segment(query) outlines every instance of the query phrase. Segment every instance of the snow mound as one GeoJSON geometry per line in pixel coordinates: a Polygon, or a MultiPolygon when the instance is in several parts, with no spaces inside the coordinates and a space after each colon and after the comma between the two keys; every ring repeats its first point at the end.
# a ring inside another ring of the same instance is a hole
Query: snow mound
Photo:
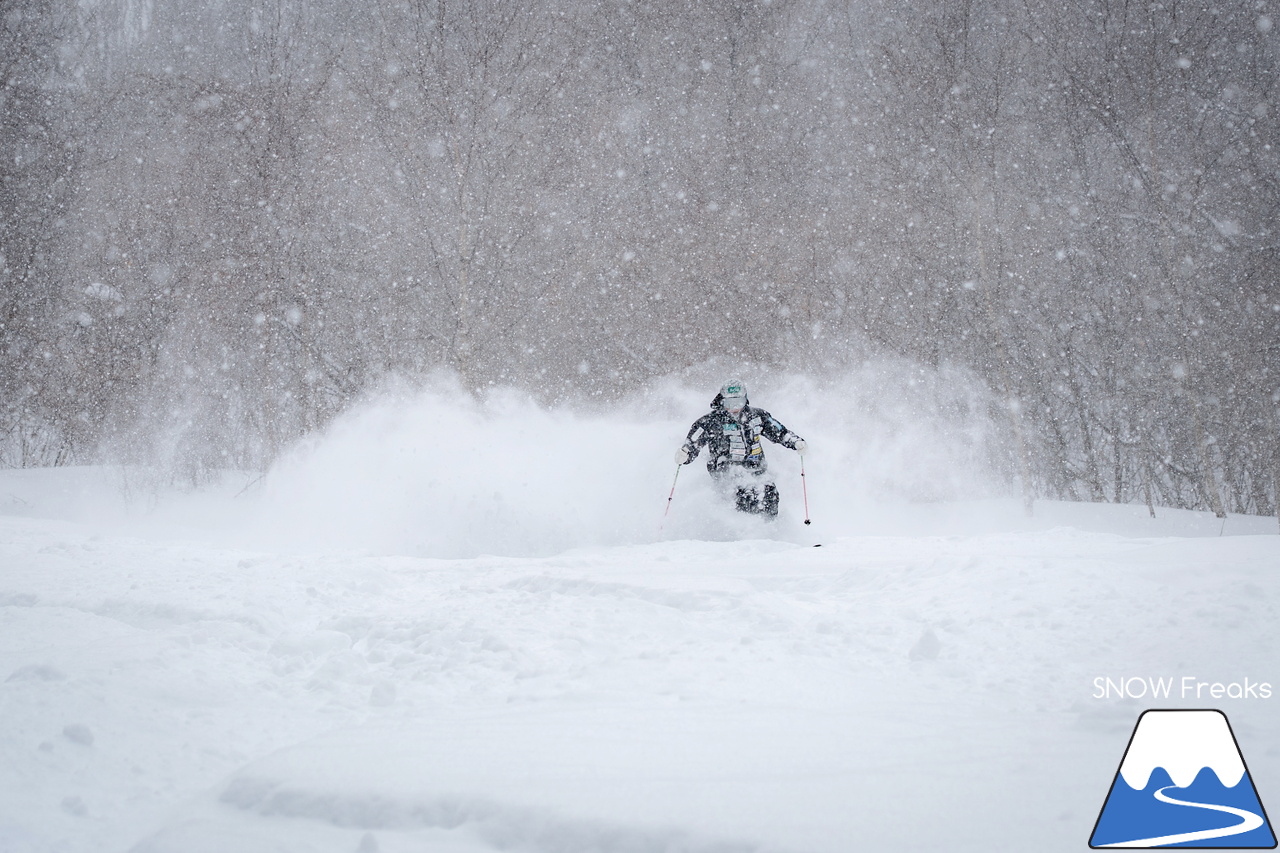
{"type": "MultiPolygon", "coordinates": [[[[681,468],[670,461],[693,421],[707,411],[711,394],[674,387],[649,389],[627,404],[596,411],[544,407],[513,391],[493,391],[481,400],[447,389],[390,391],[351,411],[321,435],[296,447],[268,473],[261,497],[261,523],[267,535],[294,544],[440,557],[551,555],[573,547],[638,544],[663,539],[737,540],[756,538],[808,541],[799,456],[766,441],[766,457],[782,496],[782,513],[774,525],[735,512],[713,489],[701,457],[681,468]]],[[[871,368],[829,388],[790,376],[753,388],[752,399],[809,441],[806,477],[809,502],[832,534],[894,516],[893,505],[912,500],[945,500],[995,493],[994,479],[985,463],[989,428],[982,409],[958,380],[943,393],[939,377],[926,388],[919,377],[887,376],[871,368]]]]}

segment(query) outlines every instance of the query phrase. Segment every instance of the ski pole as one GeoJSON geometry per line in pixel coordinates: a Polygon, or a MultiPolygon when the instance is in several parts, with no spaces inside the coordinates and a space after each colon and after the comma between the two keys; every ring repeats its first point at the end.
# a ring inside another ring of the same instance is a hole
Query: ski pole
{"type": "MultiPolygon", "coordinates": [[[[663,516],[663,524],[665,524],[665,519],[668,515],[681,468],[681,465],[677,465],[674,479],[663,516]]],[[[660,524],[660,531],[662,527],[660,524]]]]}
{"type": "Polygon", "coordinates": [[[804,458],[801,454],[800,461],[802,484],[802,491],[804,502],[804,509],[805,513],[804,524],[809,525],[811,524],[807,499],[807,487],[804,468],[804,458]]]}

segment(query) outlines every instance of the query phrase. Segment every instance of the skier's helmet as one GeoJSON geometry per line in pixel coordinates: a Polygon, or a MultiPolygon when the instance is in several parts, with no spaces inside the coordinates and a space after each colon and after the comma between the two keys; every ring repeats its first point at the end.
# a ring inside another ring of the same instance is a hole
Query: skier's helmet
{"type": "Polygon", "coordinates": [[[747,390],[745,384],[739,380],[729,380],[720,389],[721,404],[723,408],[733,414],[737,414],[747,405],[747,390]]]}

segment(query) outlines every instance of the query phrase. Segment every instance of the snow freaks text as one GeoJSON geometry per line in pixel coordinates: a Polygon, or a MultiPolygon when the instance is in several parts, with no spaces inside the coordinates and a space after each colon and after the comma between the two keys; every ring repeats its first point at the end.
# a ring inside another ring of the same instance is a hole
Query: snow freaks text
{"type": "Polygon", "coordinates": [[[1271,682],[1259,682],[1246,677],[1241,680],[1229,682],[1205,681],[1193,676],[1171,677],[1141,677],[1137,676],[1114,678],[1101,676],[1093,679],[1093,699],[1165,699],[1174,698],[1202,700],[1207,699],[1271,699],[1273,692],[1271,682]]]}

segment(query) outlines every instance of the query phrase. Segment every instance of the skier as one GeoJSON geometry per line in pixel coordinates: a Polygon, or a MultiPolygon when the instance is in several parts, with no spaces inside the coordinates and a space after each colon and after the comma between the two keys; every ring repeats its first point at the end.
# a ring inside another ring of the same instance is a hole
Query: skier
{"type": "Polygon", "coordinates": [[[676,452],[676,464],[689,464],[704,446],[708,448],[707,468],[713,479],[727,495],[731,494],[739,511],[777,518],[780,498],[776,486],[767,476],[767,466],[761,442],[761,436],[803,454],[807,445],[800,436],[789,430],[764,410],[749,405],[746,387],[740,380],[730,380],[724,384],[711,403],[711,411],[694,422],[683,445],[676,452]]]}

